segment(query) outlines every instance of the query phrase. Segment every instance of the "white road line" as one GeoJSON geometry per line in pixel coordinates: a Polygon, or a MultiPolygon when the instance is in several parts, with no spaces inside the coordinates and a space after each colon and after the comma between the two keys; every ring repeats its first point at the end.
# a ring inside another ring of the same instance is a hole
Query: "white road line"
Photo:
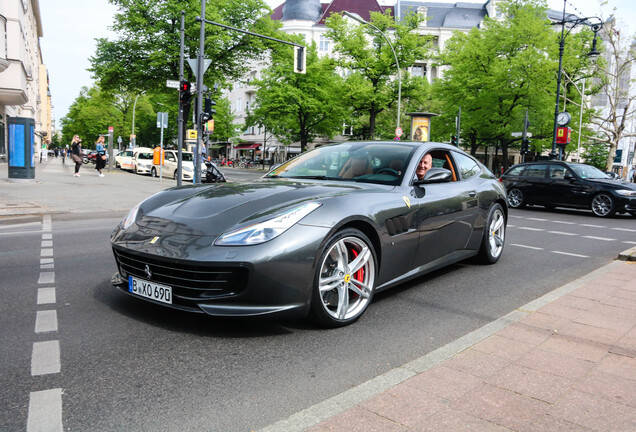
{"type": "Polygon", "coordinates": [[[37,305],[46,304],[52,304],[56,303],[56,294],[55,287],[49,287],[45,288],[39,288],[37,296],[37,305]]]}
{"type": "Polygon", "coordinates": [[[612,228],[613,230],[629,232],[636,232],[636,229],[617,228],[612,228]]]}
{"type": "Polygon", "coordinates": [[[50,240],[43,240],[41,244],[41,247],[44,248],[52,247],[53,246],[53,242],[50,240]]]}
{"type": "Polygon", "coordinates": [[[521,216],[513,215],[508,216],[511,218],[516,218],[523,219],[526,217],[521,216]]]}
{"type": "Polygon", "coordinates": [[[42,239],[44,240],[48,240],[52,239],[52,234],[50,233],[43,233],[42,235],[42,239]]]}
{"type": "Polygon", "coordinates": [[[40,260],[40,264],[52,264],[54,263],[54,259],[52,258],[41,258],[40,260]]]}
{"type": "Polygon", "coordinates": [[[571,225],[575,225],[577,223],[565,221],[551,221],[551,223],[555,223],[571,225]]]}
{"type": "Polygon", "coordinates": [[[44,215],[43,220],[42,227],[42,231],[47,232],[51,231],[52,230],[51,223],[51,216],[49,215],[44,215]]]}
{"type": "Polygon", "coordinates": [[[54,332],[58,330],[58,326],[57,315],[56,310],[46,310],[42,311],[37,311],[36,315],[35,332],[37,333],[54,332]]]}
{"type": "Polygon", "coordinates": [[[636,241],[622,241],[622,243],[629,244],[636,244],[636,241]]]}
{"type": "Polygon", "coordinates": [[[576,236],[579,234],[566,232],[554,231],[548,231],[548,233],[560,235],[572,236],[576,236]]]}
{"type": "Polygon", "coordinates": [[[528,227],[519,227],[519,229],[533,231],[545,231],[545,229],[536,228],[528,227]]]}
{"type": "Polygon", "coordinates": [[[53,341],[37,342],[33,343],[33,350],[31,360],[31,375],[33,376],[57,373],[61,372],[60,353],[60,347],[58,339],[53,341]]]}
{"type": "Polygon", "coordinates": [[[577,254],[565,252],[557,251],[550,251],[553,253],[557,254],[570,256],[577,257],[585,258],[589,258],[589,256],[577,254]]]}
{"type": "Polygon", "coordinates": [[[41,270],[46,269],[54,269],[54,264],[43,264],[40,266],[41,270]]]}
{"type": "Polygon", "coordinates": [[[548,219],[541,218],[537,218],[530,217],[526,218],[527,220],[540,221],[548,221],[548,219]]]}
{"type": "Polygon", "coordinates": [[[507,227],[510,228],[515,228],[516,226],[517,225],[507,224],[507,227]]]}
{"type": "Polygon", "coordinates": [[[30,392],[28,415],[26,432],[63,432],[62,417],[62,388],[58,388],[49,390],[30,392]]]}
{"type": "Polygon", "coordinates": [[[616,241],[616,239],[606,238],[602,237],[588,236],[583,236],[584,238],[595,239],[593,240],[610,241],[616,241]]]}
{"type": "Polygon", "coordinates": [[[45,284],[54,283],[55,281],[55,272],[40,272],[39,281],[38,279],[38,284],[45,284]]]}
{"type": "Polygon", "coordinates": [[[580,226],[588,227],[599,228],[607,228],[607,226],[603,226],[592,224],[581,224],[580,226]]]}
{"type": "Polygon", "coordinates": [[[511,246],[515,246],[529,249],[538,250],[544,250],[544,248],[530,246],[526,245],[516,244],[511,244],[511,246]]]}
{"type": "Polygon", "coordinates": [[[41,252],[41,257],[53,257],[53,249],[42,249],[41,252]]]}
{"type": "Polygon", "coordinates": [[[29,223],[25,223],[6,225],[0,225],[0,229],[13,229],[25,227],[30,226],[37,226],[41,225],[41,222],[27,222],[29,223]]]}

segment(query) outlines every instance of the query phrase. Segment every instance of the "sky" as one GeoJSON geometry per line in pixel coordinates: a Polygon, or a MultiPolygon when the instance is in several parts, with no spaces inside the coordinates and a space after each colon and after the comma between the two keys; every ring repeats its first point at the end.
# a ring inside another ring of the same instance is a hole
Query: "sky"
{"type": "MultiPolygon", "coordinates": [[[[90,87],[94,82],[87,70],[90,66],[89,58],[95,53],[95,39],[103,37],[113,39],[114,35],[109,29],[113,22],[113,16],[117,9],[106,0],[39,0],[42,20],[43,36],[40,41],[42,50],[43,61],[49,71],[50,87],[56,123],[59,128],[59,120],[67,114],[70,106],[79,94],[83,86],[90,87]]],[[[626,28],[630,23],[629,32],[636,33],[636,8],[633,4],[633,0],[608,0],[607,5],[600,7],[600,0],[566,0],[566,13],[579,13],[588,16],[599,16],[605,19],[617,8],[616,15],[626,28]]],[[[563,10],[563,0],[548,0],[548,6],[553,9],[563,10]]],[[[282,3],[282,0],[266,0],[272,8],[282,3]]],[[[383,0],[381,4],[394,4],[395,0],[383,0]]],[[[481,0],[463,0],[476,3],[481,0]]],[[[453,1],[433,0],[453,3],[453,1]]]]}

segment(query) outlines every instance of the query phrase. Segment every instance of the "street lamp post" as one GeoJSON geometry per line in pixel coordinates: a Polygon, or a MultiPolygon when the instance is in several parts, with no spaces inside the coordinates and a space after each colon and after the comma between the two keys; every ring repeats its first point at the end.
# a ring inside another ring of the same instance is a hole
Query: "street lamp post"
{"type": "Polygon", "coordinates": [[[343,15],[347,16],[352,19],[362,24],[367,25],[373,28],[382,35],[387,42],[393,53],[396,63],[397,68],[398,86],[398,96],[397,115],[396,134],[398,129],[400,129],[400,122],[401,100],[401,72],[399,62],[396,53],[392,44],[385,34],[376,26],[369,22],[365,20],[357,14],[348,12],[349,11],[342,11],[343,15]]]}
{"type": "Polygon", "coordinates": [[[137,100],[138,99],[140,95],[137,95],[134,102],[132,117],[132,123],[131,140],[133,147],[133,149],[136,145],[136,138],[134,130],[135,130],[135,112],[137,100]]]}
{"type": "Polygon", "coordinates": [[[557,130],[559,125],[564,126],[569,122],[569,115],[561,116],[561,121],[559,121],[559,111],[560,89],[562,74],[562,63],[565,43],[565,39],[572,29],[579,24],[589,25],[594,33],[594,37],[592,49],[588,55],[592,60],[600,54],[597,49],[597,35],[602,27],[602,21],[599,17],[571,18],[566,20],[565,15],[565,9],[567,0],[564,0],[563,16],[562,21],[553,24],[561,24],[562,29],[559,47],[559,65],[558,69],[556,97],[554,121],[552,149],[549,155],[550,159],[562,158],[561,152],[557,153],[557,130]],[[565,30],[565,24],[571,24],[566,34],[565,30]],[[598,23],[590,23],[590,19],[598,20],[598,23]]]}

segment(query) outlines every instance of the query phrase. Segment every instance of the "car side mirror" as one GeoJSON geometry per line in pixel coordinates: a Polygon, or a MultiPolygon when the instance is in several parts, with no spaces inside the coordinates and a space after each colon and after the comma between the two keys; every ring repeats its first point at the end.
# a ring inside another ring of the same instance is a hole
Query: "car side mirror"
{"type": "Polygon", "coordinates": [[[571,181],[575,180],[575,178],[571,173],[567,173],[564,175],[564,179],[567,180],[571,181]]]}
{"type": "Polygon", "coordinates": [[[414,184],[427,184],[449,182],[452,180],[452,173],[450,170],[443,168],[434,168],[429,169],[426,173],[424,178],[415,180],[414,184]]]}

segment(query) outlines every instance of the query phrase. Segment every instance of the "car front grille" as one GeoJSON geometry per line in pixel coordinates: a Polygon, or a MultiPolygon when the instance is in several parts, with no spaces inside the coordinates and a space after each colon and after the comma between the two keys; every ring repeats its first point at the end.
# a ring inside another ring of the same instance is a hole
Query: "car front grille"
{"type": "Polygon", "coordinates": [[[146,280],[150,280],[155,283],[172,287],[173,303],[185,306],[192,307],[197,303],[207,300],[231,296],[239,294],[246,288],[248,276],[248,270],[243,267],[233,267],[201,262],[177,262],[143,254],[135,254],[117,249],[113,249],[121,275],[127,280],[130,275],[146,280]],[[146,271],[146,265],[151,273],[150,279],[146,271]]]}

